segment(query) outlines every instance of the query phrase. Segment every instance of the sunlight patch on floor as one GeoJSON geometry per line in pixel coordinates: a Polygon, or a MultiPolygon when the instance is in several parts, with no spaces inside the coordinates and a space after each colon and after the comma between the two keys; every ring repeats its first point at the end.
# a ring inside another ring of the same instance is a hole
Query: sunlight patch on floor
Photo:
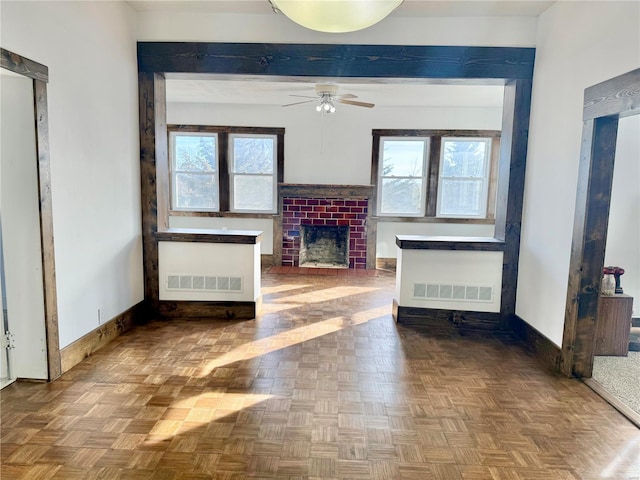
{"type": "Polygon", "coordinates": [[[262,394],[251,394],[219,393],[219,398],[213,397],[209,392],[176,401],[167,411],[166,416],[170,417],[171,413],[185,408],[190,410],[189,415],[183,420],[164,419],[157,421],[149,433],[151,439],[144,443],[155,444],[170,440],[178,434],[184,431],[185,422],[191,425],[191,430],[195,424],[206,425],[243,410],[253,407],[274,397],[274,395],[262,394]],[[202,400],[208,406],[201,408],[196,407],[202,400]],[[216,398],[215,408],[212,408],[211,398],[216,398]]]}
{"type": "Polygon", "coordinates": [[[265,354],[282,349],[325,335],[335,332],[350,326],[362,324],[374,319],[390,314],[390,306],[383,306],[354,313],[351,317],[339,316],[282,332],[278,334],[249,342],[209,362],[199,373],[200,378],[211,375],[214,370],[234,362],[252,359],[265,354]]]}
{"type": "Polygon", "coordinates": [[[276,285],[267,287],[263,286],[261,288],[261,294],[266,295],[277,293],[286,292],[293,290],[307,288],[311,285],[303,284],[283,284],[281,285],[276,285]]]}
{"type": "Polygon", "coordinates": [[[633,471],[640,468],[640,434],[638,438],[630,440],[611,463],[602,471],[601,476],[606,479],[613,478],[620,478],[617,476],[622,470],[633,471]]]}
{"type": "Polygon", "coordinates": [[[359,294],[368,293],[378,290],[380,288],[372,287],[340,286],[295,295],[287,296],[281,300],[276,298],[273,302],[280,302],[304,304],[324,302],[359,294]]]}

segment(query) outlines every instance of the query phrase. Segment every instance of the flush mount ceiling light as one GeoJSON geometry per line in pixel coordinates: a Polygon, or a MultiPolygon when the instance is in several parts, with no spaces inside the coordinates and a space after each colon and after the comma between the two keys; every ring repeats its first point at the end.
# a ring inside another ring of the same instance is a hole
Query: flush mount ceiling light
{"type": "Polygon", "coordinates": [[[281,12],[290,19],[302,26],[317,31],[332,33],[341,33],[357,31],[372,26],[386,17],[401,4],[403,0],[269,0],[274,9],[281,12]]]}

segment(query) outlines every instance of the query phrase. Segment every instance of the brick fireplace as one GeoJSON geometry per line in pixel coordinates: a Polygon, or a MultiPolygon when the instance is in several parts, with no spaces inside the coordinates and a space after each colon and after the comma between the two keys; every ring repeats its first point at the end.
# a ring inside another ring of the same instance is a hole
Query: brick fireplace
{"type": "Polygon", "coordinates": [[[348,267],[352,269],[366,269],[368,264],[368,247],[371,243],[367,229],[367,221],[370,210],[370,199],[373,186],[304,185],[290,184],[281,184],[279,188],[280,208],[281,213],[279,223],[275,231],[280,233],[274,237],[274,264],[285,266],[300,266],[300,226],[348,226],[348,267]]]}

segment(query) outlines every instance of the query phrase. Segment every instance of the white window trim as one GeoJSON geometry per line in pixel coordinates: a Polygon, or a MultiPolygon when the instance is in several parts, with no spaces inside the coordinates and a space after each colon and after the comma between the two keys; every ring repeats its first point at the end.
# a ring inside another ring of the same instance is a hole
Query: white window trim
{"type": "Polygon", "coordinates": [[[426,136],[413,136],[409,137],[403,136],[381,136],[379,140],[378,170],[377,193],[377,216],[384,217],[424,217],[426,208],[426,197],[429,169],[428,171],[430,143],[430,137],[426,136]],[[423,141],[423,173],[421,177],[389,176],[383,176],[382,172],[384,163],[384,145],[386,141],[423,141]],[[383,197],[382,192],[383,178],[404,178],[411,179],[422,178],[422,183],[419,212],[415,213],[394,212],[386,213],[382,211],[383,197]]]}
{"type": "Polygon", "coordinates": [[[229,133],[228,138],[228,144],[229,196],[229,211],[236,213],[251,213],[262,214],[277,213],[277,174],[278,136],[274,134],[229,133]],[[250,174],[234,173],[234,138],[269,138],[273,140],[273,160],[272,158],[273,171],[269,174],[262,174],[254,173],[250,174]],[[267,210],[241,209],[235,207],[235,176],[266,176],[272,178],[273,190],[272,195],[273,203],[272,208],[267,210]]]}
{"type": "Polygon", "coordinates": [[[489,185],[489,177],[491,160],[492,138],[486,137],[442,137],[441,142],[440,162],[438,180],[436,215],[437,218],[476,218],[480,219],[487,218],[488,195],[489,185]],[[482,177],[446,177],[442,175],[445,150],[445,143],[448,141],[484,142],[486,146],[485,150],[484,171],[482,177]],[[462,214],[441,214],[441,207],[442,185],[443,179],[451,179],[462,180],[482,180],[481,203],[481,214],[475,215],[466,213],[462,214]]]}
{"type": "Polygon", "coordinates": [[[219,139],[217,133],[207,132],[191,132],[169,131],[170,157],[170,179],[171,185],[170,198],[171,210],[177,211],[200,212],[218,212],[220,209],[220,203],[219,148],[219,139]],[[176,167],[176,143],[175,139],[179,136],[215,137],[216,141],[215,157],[216,171],[211,173],[207,172],[178,171],[176,167]],[[176,205],[177,177],[178,173],[183,173],[193,175],[214,176],[216,181],[218,203],[217,208],[205,208],[179,207],[176,205]]]}

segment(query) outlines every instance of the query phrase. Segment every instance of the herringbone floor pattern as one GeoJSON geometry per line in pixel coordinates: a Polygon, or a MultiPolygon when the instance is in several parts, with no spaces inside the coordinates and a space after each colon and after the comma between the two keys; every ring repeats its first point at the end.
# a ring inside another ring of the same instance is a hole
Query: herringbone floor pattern
{"type": "Polygon", "coordinates": [[[263,275],[264,311],[256,321],[155,321],[127,333],[50,384],[16,383],[1,392],[2,479],[283,479],[545,480],[640,479],[640,431],[579,381],[548,372],[511,336],[420,331],[395,324],[389,312],[394,282],[392,274],[382,273],[375,277],[263,275]]]}

